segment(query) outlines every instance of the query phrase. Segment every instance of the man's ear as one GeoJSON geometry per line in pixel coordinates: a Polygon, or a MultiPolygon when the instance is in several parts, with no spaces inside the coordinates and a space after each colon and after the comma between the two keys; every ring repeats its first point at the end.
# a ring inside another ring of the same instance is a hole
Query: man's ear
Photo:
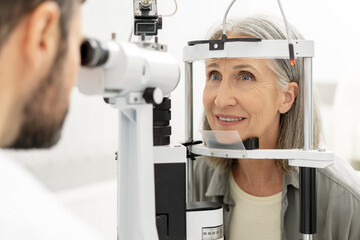
{"type": "Polygon", "coordinates": [[[54,60],[57,53],[60,33],[59,25],[60,11],[59,6],[55,2],[47,1],[38,6],[27,18],[25,21],[25,30],[26,32],[23,44],[23,48],[25,60],[30,72],[38,79],[44,76],[49,70],[54,60]]]}
{"type": "Polygon", "coordinates": [[[279,112],[283,114],[289,111],[291,108],[298,94],[298,84],[295,82],[290,82],[287,87],[286,87],[281,91],[282,93],[282,99],[280,105],[279,112]]]}

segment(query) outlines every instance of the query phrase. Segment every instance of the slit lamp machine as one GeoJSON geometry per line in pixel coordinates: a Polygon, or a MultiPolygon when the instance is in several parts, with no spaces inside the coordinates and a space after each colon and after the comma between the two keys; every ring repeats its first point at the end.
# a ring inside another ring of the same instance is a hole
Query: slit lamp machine
{"type": "MultiPolygon", "coordinates": [[[[171,128],[171,103],[170,94],[176,87],[180,79],[180,70],[178,62],[167,51],[166,45],[158,43],[157,35],[162,26],[162,17],[157,14],[157,0],[133,0],[134,12],[134,34],[140,38],[139,42],[119,42],[115,40],[103,42],[88,38],[81,46],[82,65],[81,76],[78,82],[78,87],[81,92],[88,95],[96,94],[104,96],[105,101],[119,110],[118,172],[118,239],[123,240],[185,240],[224,240],[222,205],[215,203],[193,202],[193,159],[195,155],[212,156],[237,159],[288,159],[289,165],[300,167],[300,232],[305,240],[311,240],[316,231],[316,168],[325,168],[335,161],[335,153],[313,149],[312,96],[312,59],[314,55],[314,42],[306,40],[290,40],[234,39],[228,38],[225,32],[226,18],[231,6],[236,0],[232,1],[224,16],[224,32],[221,39],[208,41],[192,41],[184,48],[183,57],[185,64],[185,110],[186,138],[184,144],[170,144],[171,128]],[[265,150],[257,149],[256,142],[244,142],[245,148],[235,150],[212,148],[205,144],[196,145],[193,136],[193,62],[213,58],[288,59],[292,61],[297,58],[304,58],[304,71],[303,75],[304,89],[303,93],[304,99],[304,149],[279,149],[265,150]]],[[[288,25],[284,14],[284,24],[288,25]]]]}

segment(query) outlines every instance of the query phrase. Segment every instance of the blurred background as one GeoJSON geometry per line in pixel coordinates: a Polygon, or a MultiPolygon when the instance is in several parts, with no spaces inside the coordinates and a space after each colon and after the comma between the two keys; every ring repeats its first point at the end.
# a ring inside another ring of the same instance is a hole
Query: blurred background
{"type": "MultiPolygon", "coordinates": [[[[60,143],[54,148],[46,151],[16,152],[10,151],[9,154],[31,172],[73,212],[102,234],[107,239],[116,239],[116,169],[115,153],[117,148],[118,129],[117,110],[104,103],[101,97],[84,96],[75,88],[72,94],[70,110],[60,143]]],[[[309,40],[315,40],[315,56],[313,64],[314,85],[318,88],[321,103],[320,107],[324,125],[325,147],[336,152],[360,170],[360,97],[358,93],[360,88],[359,56],[360,52],[360,2],[355,0],[316,0],[288,1],[282,0],[283,7],[289,21],[309,40]]],[[[182,61],[182,50],[188,41],[203,39],[211,26],[221,20],[230,0],[178,0],[178,11],[175,16],[163,19],[163,29],[159,34],[159,41],[168,45],[168,49],[179,61],[182,71],[182,77],[179,85],[172,95],[172,142],[183,142],[185,137],[184,80],[184,69],[182,61]]],[[[108,40],[114,32],[118,41],[127,41],[133,25],[133,0],[87,0],[83,7],[83,24],[85,36],[108,40]]],[[[256,14],[264,14],[280,18],[281,14],[276,1],[263,0],[245,1],[237,0],[228,17],[244,17],[256,14]]],[[[195,81],[195,105],[195,137],[202,116],[201,91],[202,82],[195,81]]],[[[171,14],[175,8],[174,0],[158,0],[159,15],[171,14]]]]}

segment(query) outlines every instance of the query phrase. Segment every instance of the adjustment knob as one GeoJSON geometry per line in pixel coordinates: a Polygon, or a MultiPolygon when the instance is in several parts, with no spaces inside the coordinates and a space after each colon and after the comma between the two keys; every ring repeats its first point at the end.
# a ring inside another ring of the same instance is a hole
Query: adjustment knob
{"type": "Polygon", "coordinates": [[[147,103],[158,104],[162,103],[163,99],[163,93],[161,89],[159,88],[147,88],[144,92],[143,96],[145,100],[147,103]]]}

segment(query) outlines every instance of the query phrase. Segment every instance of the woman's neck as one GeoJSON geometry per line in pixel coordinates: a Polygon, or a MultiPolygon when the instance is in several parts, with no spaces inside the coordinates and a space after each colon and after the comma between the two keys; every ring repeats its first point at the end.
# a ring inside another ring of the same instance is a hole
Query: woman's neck
{"type": "MultiPolygon", "coordinates": [[[[276,164],[276,160],[272,159],[239,159],[236,165],[233,166],[232,172],[235,180],[239,187],[244,191],[252,195],[257,196],[270,196],[280,192],[282,190],[283,176],[283,172],[280,167],[276,164]]],[[[259,138],[260,149],[277,149],[277,141],[279,133],[279,127],[275,127],[270,130],[268,134],[259,138]]]]}
{"type": "Polygon", "coordinates": [[[270,196],[280,192],[282,189],[283,177],[283,173],[281,169],[275,164],[275,160],[265,159],[239,159],[236,165],[233,166],[232,172],[235,180],[239,187],[244,191],[252,195],[265,197],[266,196],[270,196]]]}

